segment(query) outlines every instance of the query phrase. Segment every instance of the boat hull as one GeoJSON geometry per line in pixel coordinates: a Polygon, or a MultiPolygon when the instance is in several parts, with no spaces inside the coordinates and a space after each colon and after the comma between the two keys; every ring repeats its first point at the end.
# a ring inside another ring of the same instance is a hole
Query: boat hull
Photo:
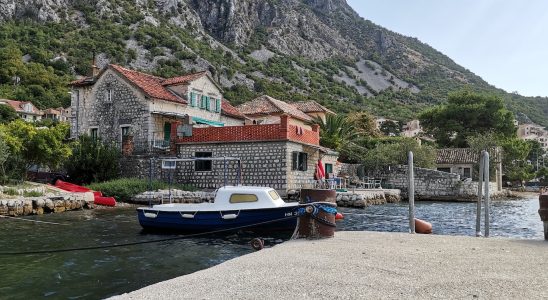
{"type": "Polygon", "coordinates": [[[144,229],[151,230],[167,230],[193,233],[214,232],[220,232],[236,230],[240,230],[261,231],[265,230],[272,231],[281,231],[294,230],[297,222],[296,214],[297,206],[288,206],[285,207],[238,210],[216,211],[165,211],[152,208],[137,208],[139,223],[144,229]]]}

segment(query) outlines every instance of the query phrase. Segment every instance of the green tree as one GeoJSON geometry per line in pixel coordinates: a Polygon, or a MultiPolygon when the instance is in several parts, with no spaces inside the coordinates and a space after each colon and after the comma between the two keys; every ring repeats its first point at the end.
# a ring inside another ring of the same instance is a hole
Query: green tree
{"type": "Polygon", "coordinates": [[[0,183],[3,183],[7,181],[7,176],[6,172],[5,165],[7,161],[10,156],[9,148],[5,141],[4,140],[0,134],[0,183]]]}
{"type": "Polygon", "coordinates": [[[119,149],[114,146],[105,144],[99,140],[95,140],[85,134],[79,138],[78,142],[73,145],[71,159],[66,162],[65,166],[68,174],[72,181],[81,184],[88,184],[92,182],[101,182],[117,178],[120,174],[119,165],[120,153],[119,149]]]}
{"type": "Polygon", "coordinates": [[[50,169],[56,169],[71,155],[70,144],[66,142],[69,129],[69,124],[61,123],[51,127],[35,127],[35,125],[19,119],[12,122],[0,126],[0,136],[9,148],[10,156],[5,173],[22,179],[26,177],[26,170],[33,165],[50,167],[50,169]]]}
{"type": "Polygon", "coordinates": [[[377,129],[375,117],[371,114],[365,111],[350,113],[347,118],[347,122],[351,124],[355,131],[357,135],[362,136],[366,136],[377,137],[381,135],[380,131],[377,129]]]}
{"type": "Polygon", "coordinates": [[[449,94],[447,104],[434,107],[420,114],[419,118],[424,129],[429,133],[433,135],[439,145],[443,147],[468,147],[467,138],[472,135],[486,133],[491,131],[498,135],[506,137],[514,137],[516,133],[516,129],[513,123],[514,119],[512,113],[504,108],[504,102],[499,98],[492,95],[476,94],[469,91],[460,92],[449,94]]]}
{"type": "Polygon", "coordinates": [[[386,136],[399,136],[401,131],[400,128],[400,126],[395,122],[390,120],[386,120],[388,121],[383,122],[380,128],[380,131],[386,136]]]}
{"type": "Polygon", "coordinates": [[[11,106],[7,105],[0,104],[0,124],[10,122],[18,118],[17,112],[11,106]]]}
{"type": "Polygon", "coordinates": [[[322,146],[330,148],[338,151],[346,144],[353,140],[356,136],[356,132],[354,128],[352,123],[348,122],[347,118],[342,115],[327,115],[325,121],[317,116],[313,122],[320,126],[320,143],[322,146]]]}
{"type": "Polygon", "coordinates": [[[420,145],[416,140],[409,138],[405,138],[401,139],[394,139],[393,142],[386,142],[378,143],[373,149],[366,151],[361,158],[361,162],[367,170],[377,170],[385,168],[389,166],[402,165],[407,164],[409,151],[412,151],[414,155],[414,163],[416,167],[431,168],[435,167],[435,163],[437,154],[434,147],[426,145],[420,145]]]}

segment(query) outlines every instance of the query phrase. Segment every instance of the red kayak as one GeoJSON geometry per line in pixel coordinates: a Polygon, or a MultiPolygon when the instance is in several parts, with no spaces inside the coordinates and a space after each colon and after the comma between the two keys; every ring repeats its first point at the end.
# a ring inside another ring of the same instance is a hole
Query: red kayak
{"type": "Polygon", "coordinates": [[[98,205],[111,206],[115,206],[117,201],[112,197],[104,197],[100,191],[92,191],[91,189],[81,186],[60,180],[55,181],[55,186],[66,191],[73,192],[93,192],[94,196],[94,204],[98,205]]]}

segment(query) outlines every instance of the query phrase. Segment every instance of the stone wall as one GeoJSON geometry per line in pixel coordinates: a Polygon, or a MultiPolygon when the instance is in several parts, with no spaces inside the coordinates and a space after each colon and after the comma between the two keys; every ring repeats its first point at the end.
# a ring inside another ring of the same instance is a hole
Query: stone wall
{"type": "Polygon", "coordinates": [[[356,176],[357,174],[357,170],[360,165],[361,164],[354,164],[344,163],[340,163],[340,165],[339,172],[336,174],[341,175],[356,176]]]}
{"type": "MultiPolygon", "coordinates": [[[[473,181],[466,180],[462,182],[460,175],[422,168],[414,168],[415,172],[415,200],[441,200],[464,201],[473,201],[477,198],[478,183],[473,181]]],[[[401,190],[403,198],[408,199],[408,179],[407,166],[399,166],[397,167],[392,167],[391,170],[380,174],[376,174],[376,178],[383,178],[383,182],[384,186],[388,186],[401,190]]],[[[496,197],[506,195],[506,192],[498,192],[496,183],[490,181],[490,193],[492,197],[496,197]]]]}
{"type": "MultiPolygon", "coordinates": [[[[256,186],[267,186],[276,189],[281,194],[285,195],[286,191],[286,182],[288,177],[286,170],[288,163],[287,146],[287,142],[256,142],[252,143],[217,143],[195,144],[184,144],[178,145],[178,157],[194,157],[196,152],[211,152],[213,157],[234,157],[242,159],[242,172],[241,176],[243,185],[256,186]]],[[[188,183],[198,188],[205,189],[216,189],[225,185],[224,178],[225,170],[223,161],[213,161],[211,171],[195,171],[194,162],[182,163],[177,166],[177,182],[188,183]]],[[[231,161],[226,164],[227,185],[233,185],[237,184],[238,167],[237,162],[231,161]]]]}
{"type": "Polygon", "coordinates": [[[85,208],[93,208],[93,193],[69,193],[69,194],[53,196],[37,197],[19,197],[12,199],[0,199],[0,215],[16,216],[25,215],[51,213],[55,213],[73,210],[79,210],[85,208]]]}
{"type": "Polygon", "coordinates": [[[149,140],[149,136],[151,128],[151,116],[149,112],[149,105],[141,93],[130,84],[110,69],[108,69],[91,88],[78,88],[79,100],[74,98],[77,92],[73,92],[73,97],[71,109],[77,120],[74,120],[72,130],[76,130],[76,122],[78,122],[78,134],[89,134],[92,128],[97,128],[99,137],[103,140],[108,142],[121,143],[121,127],[126,126],[130,126],[135,145],[146,145],[149,140]],[[108,90],[112,90],[112,98],[109,102],[108,95],[108,90]]]}

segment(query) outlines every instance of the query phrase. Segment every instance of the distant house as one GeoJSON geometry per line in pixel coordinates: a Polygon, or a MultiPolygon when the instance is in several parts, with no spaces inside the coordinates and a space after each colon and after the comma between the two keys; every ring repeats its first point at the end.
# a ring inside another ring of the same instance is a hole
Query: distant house
{"type": "Polygon", "coordinates": [[[4,99],[0,99],[0,104],[8,105],[15,109],[20,118],[28,122],[35,122],[41,120],[43,117],[43,112],[37,108],[29,101],[20,101],[4,99]]]}
{"type": "Polygon", "coordinates": [[[84,78],[71,83],[72,89],[71,109],[72,113],[71,134],[73,138],[83,134],[88,134],[94,137],[98,137],[105,141],[121,144],[123,137],[131,136],[136,150],[140,148],[145,149],[151,147],[168,148],[173,134],[173,123],[188,123],[199,126],[211,126],[244,125],[245,116],[237,112],[222,96],[222,89],[205,71],[171,78],[163,78],[127,69],[117,65],[111,64],[93,77],[84,78]]]}
{"type": "Polygon", "coordinates": [[[294,102],[292,105],[309,116],[313,118],[319,118],[323,120],[325,123],[326,119],[326,115],[334,115],[336,114],[332,111],[321,105],[315,101],[311,100],[311,101],[294,102]]]}
{"type": "Polygon", "coordinates": [[[43,117],[44,119],[48,119],[55,120],[61,122],[70,122],[71,112],[71,108],[66,108],[58,107],[60,108],[52,109],[54,108],[45,109],[43,112],[43,117]]]}
{"type": "Polygon", "coordinates": [[[280,124],[280,115],[287,115],[291,117],[291,124],[298,125],[310,130],[310,122],[312,122],[313,118],[289,103],[284,102],[266,95],[263,95],[243,104],[237,106],[237,109],[248,118],[253,121],[253,124],[280,124]]]}
{"type": "Polygon", "coordinates": [[[438,149],[437,154],[436,163],[436,167],[438,171],[457,174],[461,175],[461,178],[471,178],[476,177],[473,173],[474,167],[479,161],[479,153],[476,152],[469,148],[446,148],[444,149],[438,149]]]}
{"type": "Polygon", "coordinates": [[[423,133],[423,130],[420,124],[420,120],[412,120],[403,125],[401,135],[405,137],[412,137],[410,138],[416,137],[422,133],[423,133]]]}
{"type": "Polygon", "coordinates": [[[517,132],[518,138],[525,140],[532,140],[536,141],[540,144],[543,149],[548,151],[548,130],[544,127],[539,125],[533,124],[522,124],[518,126],[518,130],[517,132]]]}

